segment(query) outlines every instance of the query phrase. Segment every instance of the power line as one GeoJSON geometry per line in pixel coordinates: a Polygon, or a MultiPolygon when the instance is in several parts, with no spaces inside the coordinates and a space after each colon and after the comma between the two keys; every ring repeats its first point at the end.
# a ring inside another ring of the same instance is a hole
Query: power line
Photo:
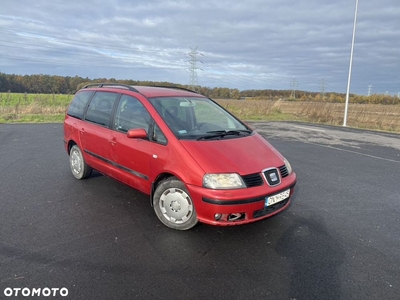
{"type": "MultiPolygon", "coordinates": [[[[90,50],[94,46],[95,48],[100,47],[108,49],[121,50],[125,50],[130,52],[134,51],[142,53],[142,52],[159,53],[161,49],[150,49],[148,48],[144,49],[139,45],[132,47],[128,47],[120,45],[112,44],[108,44],[96,42],[83,41],[78,39],[67,38],[63,36],[49,35],[27,31],[19,31],[11,29],[6,29],[0,26],[0,32],[7,35],[11,35],[14,37],[18,37],[20,40],[25,39],[43,40],[44,39],[54,48],[54,43],[63,45],[72,46],[87,47],[91,47],[90,50]]],[[[12,43],[16,42],[16,38],[12,38],[12,43]]],[[[25,44],[30,46],[31,46],[30,42],[25,44]]],[[[7,43],[11,41],[7,39],[7,43]]],[[[124,42],[123,45],[127,45],[124,42]]],[[[26,42],[21,42],[24,44],[26,42]]]]}

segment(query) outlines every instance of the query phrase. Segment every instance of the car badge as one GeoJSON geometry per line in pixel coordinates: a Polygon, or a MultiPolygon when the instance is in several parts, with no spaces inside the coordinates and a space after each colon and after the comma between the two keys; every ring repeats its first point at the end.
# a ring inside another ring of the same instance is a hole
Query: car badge
{"type": "Polygon", "coordinates": [[[272,182],[274,182],[278,181],[277,175],[274,173],[270,173],[269,175],[272,182]]]}

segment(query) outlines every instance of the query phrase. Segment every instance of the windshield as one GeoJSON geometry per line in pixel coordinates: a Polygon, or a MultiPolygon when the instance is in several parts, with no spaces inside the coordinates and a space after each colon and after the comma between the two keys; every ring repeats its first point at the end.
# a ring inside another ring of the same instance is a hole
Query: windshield
{"type": "Polygon", "coordinates": [[[237,138],[251,134],[252,130],[213,101],[207,98],[185,97],[161,97],[157,98],[151,98],[150,101],[169,127],[179,139],[194,139],[201,140],[218,139],[237,138]]]}

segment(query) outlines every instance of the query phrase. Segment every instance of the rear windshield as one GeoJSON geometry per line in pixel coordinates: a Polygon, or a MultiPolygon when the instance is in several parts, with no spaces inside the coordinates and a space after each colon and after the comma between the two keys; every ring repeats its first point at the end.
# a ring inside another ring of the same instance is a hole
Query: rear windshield
{"type": "Polygon", "coordinates": [[[149,99],[152,104],[169,127],[179,139],[209,139],[236,138],[251,134],[251,129],[220,106],[213,101],[207,98],[185,97],[161,97],[149,99]]]}

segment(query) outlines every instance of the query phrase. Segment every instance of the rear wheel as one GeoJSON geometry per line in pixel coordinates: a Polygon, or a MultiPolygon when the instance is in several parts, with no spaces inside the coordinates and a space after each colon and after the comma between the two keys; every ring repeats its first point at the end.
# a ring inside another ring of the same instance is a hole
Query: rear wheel
{"type": "Polygon", "coordinates": [[[73,145],[70,151],[70,165],[71,171],[75,178],[79,179],[83,179],[88,178],[91,174],[93,169],[89,166],[86,163],[83,157],[82,153],[80,149],[77,145],[73,145]]]}
{"type": "Polygon", "coordinates": [[[153,204],[156,215],[162,223],[171,228],[179,230],[187,230],[195,226],[198,221],[196,212],[191,198],[185,186],[181,181],[174,177],[170,177],[159,184],[156,189],[153,198],[153,204]]]}

